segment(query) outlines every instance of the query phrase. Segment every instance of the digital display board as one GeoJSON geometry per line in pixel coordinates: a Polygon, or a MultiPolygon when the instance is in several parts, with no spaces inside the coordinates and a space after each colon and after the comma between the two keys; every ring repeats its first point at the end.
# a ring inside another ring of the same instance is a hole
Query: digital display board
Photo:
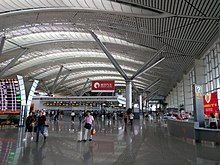
{"type": "Polygon", "coordinates": [[[21,105],[21,96],[20,92],[19,85],[18,81],[15,79],[0,79],[0,114],[18,114],[20,113],[21,105]]]}

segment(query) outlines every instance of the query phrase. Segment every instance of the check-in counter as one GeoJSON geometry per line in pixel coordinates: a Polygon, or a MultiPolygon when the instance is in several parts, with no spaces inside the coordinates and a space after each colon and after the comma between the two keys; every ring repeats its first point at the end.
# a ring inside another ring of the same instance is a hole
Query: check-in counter
{"type": "Polygon", "coordinates": [[[167,121],[167,125],[168,129],[170,135],[173,136],[180,138],[186,139],[190,139],[194,140],[199,143],[205,141],[212,142],[216,144],[220,144],[220,129],[215,129],[203,128],[198,126],[198,122],[190,122],[178,120],[173,120],[171,119],[167,121]]]}
{"type": "Polygon", "coordinates": [[[218,129],[212,129],[204,128],[198,127],[200,128],[195,128],[195,138],[196,142],[200,142],[205,141],[214,142],[216,144],[220,144],[220,130],[218,129]]]}
{"type": "Polygon", "coordinates": [[[190,122],[182,120],[181,121],[179,120],[175,120],[169,119],[167,120],[167,124],[168,130],[170,135],[175,136],[180,138],[184,138],[195,139],[195,133],[194,126],[194,122],[190,122]]]}

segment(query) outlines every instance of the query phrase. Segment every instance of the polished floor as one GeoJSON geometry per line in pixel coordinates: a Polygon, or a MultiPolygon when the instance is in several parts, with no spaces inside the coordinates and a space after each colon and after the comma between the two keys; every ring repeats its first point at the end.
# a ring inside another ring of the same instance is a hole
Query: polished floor
{"type": "Polygon", "coordinates": [[[190,141],[188,142],[169,136],[167,130],[166,125],[161,122],[150,122],[146,120],[135,120],[132,127],[129,123],[126,127],[122,120],[110,121],[100,118],[96,120],[95,129],[96,127],[96,134],[93,138],[93,142],[77,142],[77,135],[81,128],[77,119],[73,125],[70,121],[70,117],[66,117],[61,121],[53,122],[49,122],[49,135],[45,143],[41,135],[39,142],[31,141],[30,135],[25,142],[24,139],[24,128],[8,128],[6,127],[0,128],[0,165],[220,165],[220,147],[216,146],[200,144],[196,144],[190,141]]]}

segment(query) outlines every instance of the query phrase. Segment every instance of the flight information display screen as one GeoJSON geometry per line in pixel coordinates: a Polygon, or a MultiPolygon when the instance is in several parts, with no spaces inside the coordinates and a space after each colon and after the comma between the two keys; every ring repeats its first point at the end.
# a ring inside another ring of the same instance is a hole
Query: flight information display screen
{"type": "Polygon", "coordinates": [[[20,113],[21,105],[21,96],[20,92],[19,85],[18,81],[15,79],[0,79],[0,114],[18,114],[20,113]]]}

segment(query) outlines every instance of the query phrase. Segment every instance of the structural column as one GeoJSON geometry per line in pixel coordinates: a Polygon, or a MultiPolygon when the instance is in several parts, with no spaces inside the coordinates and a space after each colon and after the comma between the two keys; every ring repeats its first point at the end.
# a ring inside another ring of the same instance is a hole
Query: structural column
{"type": "Polygon", "coordinates": [[[193,96],[194,114],[194,120],[199,123],[200,126],[204,126],[204,108],[203,97],[205,88],[204,83],[205,83],[204,68],[203,60],[195,60],[195,65],[194,69],[195,73],[195,84],[193,90],[193,96]]]}
{"type": "Polygon", "coordinates": [[[139,108],[140,112],[143,112],[142,101],[142,94],[139,94],[139,108]]]}
{"type": "Polygon", "coordinates": [[[130,80],[126,80],[126,111],[128,108],[132,108],[132,82],[130,80]]]}

